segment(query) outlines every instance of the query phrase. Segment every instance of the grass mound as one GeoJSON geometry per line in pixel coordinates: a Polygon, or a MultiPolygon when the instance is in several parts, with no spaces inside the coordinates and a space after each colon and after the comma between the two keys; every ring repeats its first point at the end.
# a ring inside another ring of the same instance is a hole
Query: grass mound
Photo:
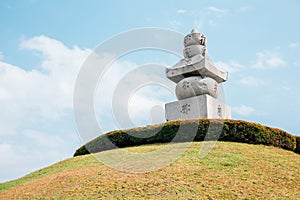
{"type": "Polygon", "coordinates": [[[172,121],[162,124],[125,130],[121,130],[113,131],[98,137],[79,148],[73,155],[76,156],[99,152],[112,149],[126,147],[158,143],[169,143],[170,141],[181,142],[191,141],[190,138],[192,137],[194,141],[203,141],[206,136],[210,140],[228,141],[255,144],[260,144],[278,147],[300,153],[300,138],[292,135],[282,130],[240,120],[220,120],[200,119],[198,120],[172,121]],[[220,136],[215,134],[219,131],[216,129],[222,129],[220,136]],[[209,135],[207,133],[210,128],[209,135]]]}
{"type": "MultiPolygon", "coordinates": [[[[0,199],[279,199],[299,199],[300,195],[300,155],[278,148],[270,146],[256,145],[228,142],[217,142],[215,148],[204,158],[199,157],[199,151],[204,142],[193,142],[180,158],[161,170],[138,174],[124,173],[110,168],[97,161],[92,154],[83,156],[74,157],[28,175],[20,179],[6,183],[0,184],[0,199]]],[[[147,152],[162,148],[166,144],[153,144],[127,148],[123,150],[134,152],[147,152]]],[[[105,156],[113,156],[116,149],[99,153],[95,155],[106,154],[105,156]]],[[[176,148],[181,148],[182,143],[170,144],[176,148]]]]}

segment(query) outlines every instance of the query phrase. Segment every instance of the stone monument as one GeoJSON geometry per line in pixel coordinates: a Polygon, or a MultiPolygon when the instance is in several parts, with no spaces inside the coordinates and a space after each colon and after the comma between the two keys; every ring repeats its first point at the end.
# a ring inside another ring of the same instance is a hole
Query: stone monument
{"type": "Polygon", "coordinates": [[[166,69],[166,74],[167,78],[176,83],[176,87],[175,91],[178,101],[165,104],[165,112],[166,120],[168,121],[180,119],[207,118],[219,118],[223,119],[227,118],[231,118],[231,110],[229,106],[218,100],[219,88],[219,83],[225,82],[227,79],[228,73],[221,70],[210,60],[207,54],[206,43],[206,37],[195,29],[193,29],[190,34],[184,37],[184,45],[183,56],[185,57],[172,67],[166,69]]]}

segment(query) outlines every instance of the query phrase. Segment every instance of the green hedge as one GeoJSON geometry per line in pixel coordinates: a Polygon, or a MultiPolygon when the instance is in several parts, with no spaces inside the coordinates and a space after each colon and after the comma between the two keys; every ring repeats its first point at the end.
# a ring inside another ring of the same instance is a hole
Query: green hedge
{"type": "Polygon", "coordinates": [[[76,150],[74,156],[89,154],[112,149],[147,144],[177,142],[185,142],[193,140],[194,141],[203,141],[206,136],[206,140],[213,140],[226,141],[256,144],[270,145],[293,151],[300,153],[300,138],[292,135],[282,130],[276,128],[272,128],[258,124],[239,120],[220,120],[200,119],[198,120],[188,120],[180,121],[180,120],[168,122],[162,124],[125,130],[121,130],[113,131],[98,137],[76,150]]]}
{"type": "Polygon", "coordinates": [[[295,152],[299,154],[300,154],[300,136],[298,137],[296,137],[296,145],[295,152]]]}

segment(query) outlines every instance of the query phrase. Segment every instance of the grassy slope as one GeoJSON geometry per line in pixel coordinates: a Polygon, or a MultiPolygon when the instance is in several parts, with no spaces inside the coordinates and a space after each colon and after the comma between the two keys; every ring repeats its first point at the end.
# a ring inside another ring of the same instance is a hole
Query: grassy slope
{"type": "MultiPolygon", "coordinates": [[[[218,142],[215,148],[204,158],[199,158],[199,150],[202,142],[194,142],[188,150],[177,161],[166,167],[160,170],[141,174],[133,174],[120,172],[107,167],[96,161],[93,155],[88,155],[75,157],[38,171],[15,181],[0,184],[0,199],[20,198],[37,199],[43,198],[70,199],[93,199],[97,198],[130,199],[147,198],[166,199],[187,198],[222,199],[250,199],[257,198],[272,199],[280,197],[284,199],[300,199],[300,155],[292,152],[273,147],[268,146],[226,142],[218,142]]],[[[145,152],[153,150],[162,146],[162,144],[156,144],[154,145],[140,146],[127,148],[127,150],[139,152],[145,152]]],[[[114,150],[98,153],[101,154],[113,155],[114,150]]],[[[174,146],[180,148],[180,142],[174,146]]]]}

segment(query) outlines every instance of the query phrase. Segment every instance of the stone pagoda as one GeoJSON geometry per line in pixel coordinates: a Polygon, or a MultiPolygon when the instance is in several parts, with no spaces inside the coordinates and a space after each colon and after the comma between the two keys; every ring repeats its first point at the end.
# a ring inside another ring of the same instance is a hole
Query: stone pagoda
{"type": "Polygon", "coordinates": [[[206,42],[207,42],[206,37],[195,29],[193,29],[190,34],[184,37],[184,45],[183,56],[185,57],[172,67],[166,69],[166,74],[167,78],[176,83],[176,90],[175,90],[178,101],[165,104],[165,112],[166,120],[168,121],[180,119],[207,118],[219,118],[223,119],[227,118],[231,118],[231,110],[229,106],[218,100],[219,88],[219,84],[227,80],[228,73],[221,70],[210,60],[207,53],[206,42]]]}

